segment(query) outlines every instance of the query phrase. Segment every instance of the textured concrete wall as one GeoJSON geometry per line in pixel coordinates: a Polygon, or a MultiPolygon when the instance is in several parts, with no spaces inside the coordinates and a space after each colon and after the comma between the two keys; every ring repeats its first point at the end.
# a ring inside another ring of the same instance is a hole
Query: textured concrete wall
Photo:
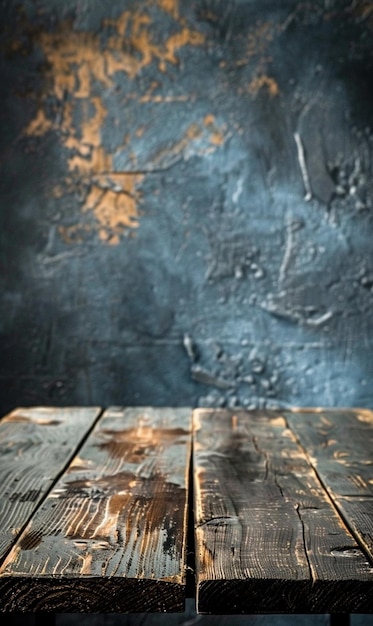
{"type": "Polygon", "coordinates": [[[282,406],[286,404],[372,406],[372,303],[373,299],[372,212],[372,106],[373,14],[371,3],[346,0],[280,0],[212,0],[1,1],[0,70],[0,277],[2,296],[0,307],[0,401],[2,412],[19,404],[134,404],[282,406]]]}

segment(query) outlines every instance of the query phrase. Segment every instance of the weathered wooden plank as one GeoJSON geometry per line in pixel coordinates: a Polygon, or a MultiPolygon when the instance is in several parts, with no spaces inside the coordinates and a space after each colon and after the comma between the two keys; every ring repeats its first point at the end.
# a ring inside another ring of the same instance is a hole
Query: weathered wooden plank
{"type": "Polygon", "coordinates": [[[341,409],[327,410],[323,409],[295,410],[284,413],[289,425],[307,452],[311,462],[333,501],[357,539],[364,547],[373,562],[373,412],[365,409],[341,409]]]}
{"type": "Polygon", "coordinates": [[[195,490],[197,592],[197,611],[204,613],[275,613],[368,612],[373,610],[373,571],[365,556],[335,510],[300,446],[281,415],[275,412],[255,411],[201,410],[194,412],[195,428],[194,462],[195,490]]]}
{"type": "Polygon", "coordinates": [[[0,552],[0,563],[29,518],[60,473],[67,465],[76,451],[79,443],[89,431],[101,410],[97,408],[18,408],[2,419],[0,423],[0,552]]]}
{"type": "Polygon", "coordinates": [[[184,606],[185,584],[185,551],[188,473],[191,445],[191,410],[187,409],[111,408],[104,414],[80,452],[33,518],[2,568],[0,575],[0,610],[112,612],[182,611],[184,606]]]}

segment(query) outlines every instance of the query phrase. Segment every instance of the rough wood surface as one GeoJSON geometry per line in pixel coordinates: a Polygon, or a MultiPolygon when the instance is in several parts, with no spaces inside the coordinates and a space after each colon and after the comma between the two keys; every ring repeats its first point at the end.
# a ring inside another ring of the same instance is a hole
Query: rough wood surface
{"type": "Polygon", "coordinates": [[[279,413],[266,411],[253,412],[220,410],[199,410],[194,413],[195,423],[194,473],[195,477],[197,592],[197,609],[203,613],[244,613],[371,612],[373,608],[373,569],[332,505],[301,447],[279,413]]]}
{"type": "Polygon", "coordinates": [[[185,548],[188,468],[191,444],[191,411],[187,409],[158,409],[142,408],[121,410],[114,408],[104,414],[80,452],[32,520],[5,563],[0,575],[0,610],[93,612],[182,611],[184,606],[185,584],[185,548]]]}
{"type": "Polygon", "coordinates": [[[320,409],[286,412],[286,418],[290,426],[309,456],[311,462],[333,501],[352,531],[368,553],[373,563],[373,413],[367,409],[329,410],[320,409]]]}
{"type": "Polygon", "coordinates": [[[76,451],[79,443],[92,426],[99,413],[99,408],[18,408],[2,419],[0,423],[0,483],[1,487],[0,500],[0,563],[27,521],[60,473],[67,465],[76,451]]]}

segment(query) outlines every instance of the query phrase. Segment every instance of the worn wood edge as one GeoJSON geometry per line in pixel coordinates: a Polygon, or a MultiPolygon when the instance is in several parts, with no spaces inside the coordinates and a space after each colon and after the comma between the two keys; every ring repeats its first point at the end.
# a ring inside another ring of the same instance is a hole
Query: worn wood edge
{"type": "MultiPolygon", "coordinates": [[[[139,613],[148,612],[161,613],[168,612],[179,613],[185,611],[186,561],[187,542],[183,541],[182,562],[183,568],[180,574],[162,579],[148,579],[111,577],[111,578],[70,576],[62,579],[46,577],[28,577],[13,575],[0,574],[0,612],[84,612],[91,613],[100,612],[139,613]],[[107,597],[103,592],[107,590],[107,597]]],[[[189,429],[190,433],[187,449],[187,462],[185,468],[185,498],[183,522],[183,533],[187,538],[187,531],[189,492],[191,485],[189,480],[192,449],[192,407],[120,407],[114,406],[100,412],[89,432],[91,433],[100,420],[114,411],[125,411],[135,408],[140,411],[153,408],[184,412],[189,416],[189,429]]]]}
{"type": "Polygon", "coordinates": [[[201,500],[200,482],[198,480],[196,460],[195,451],[196,453],[196,434],[201,428],[201,424],[200,417],[201,413],[213,414],[216,409],[212,408],[198,408],[193,410],[193,420],[192,424],[193,434],[192,462],[193,480],[193,495],[194,543],[194,574],[195,582],[196,604],[196,609],[197,613],[209,613],[209,611],[200,610],[199,605],[199,592],[203,589],[204,585],[211,581],[198,581],[200,566],[202,559],[199,550],[199,531],[198,520],[202,517],[200,504],[201,500]]]}
{"type": "MultiPolygon", "coordinates": [[[[287,426],[292,433],[303,452],[315,475],[336,513],[347,530],[356,542],[373,571],[373,553],[371,539],[369,540],[362,530],[357,525],[352,513],[348,511],[346,505],[351,497],[341,495],[335,492],[324,477],[318,466],[317,459],[309,451],[302,441],[302,429],[298,430],[293,420],[296,415],[326,415],[331,414],[335,417],[339,413],[345,413],[355,416],[359,422],[368,423],[373,426],[373,411],[369,409],[360,407],[335,407],[331,408],[319,407],[315,409],[309,408],[302,408],[292,407],[292,410],[286,410],[281,413],[286,421],[287,426]],[[292,415],[289,420],[289,413],[292,415]]],[[[361,500],[363,502],[371,499],[373,496],[353,496],[350,500],[355,501],[361,500]]],[[[373,588],[371,592],[373,596],[373,588]]]]}
{"type": "Polygon", "coordinates": [[[59,412],[60,411],[70,412],[84,410],[90,410],[97,411],[101,414],[103,411],[103,407],[96,405],[83,405],[85,406],[77,405],[55,406],[52,405],[48,406],[36,405],[27,407],[22,405],[16,407],[10,411],[5,414],[1,416],[0,421],[5,421],[13,416],[15,416],[19,413],[27,414],[28,412],[30,415],[40,412],[42,415],[43,413],[48,414],[55,411],[59,412]]]}
{"type": "Polygon", "coordinates": [[[355,538],[357,542],[366,554],[368,559],[371,563],[373,570],[373,496],[359,498],[358,496],[354,497],[344,496],[335,496],[335,503],[345,521],[355,538]],[[363,505],[370,508],[372,510],[368,512],[363,511],[363,515],[370,518],[371,521],[369,527],[361,524],[361,521],[357,522],[357,517],[355,513],[354,508],[359,501],[363,505]]]}
{"type": "Polygon", "coordinates": [[[25,519],[14,536],[9,546],[0,556],[0,577],[2,570],[10,555],[37,511],[42,505],[60,478],[69,466],[88,437],[95,427],[103,413],[102,407],[98,406],[67,406],[63,407],[45,406],[39,406],[25,407],[19,406],[6,414],[0,421],[0,424],[11,422],[13,418],[18,416],[19,414],[34,417],[39,413],[43,416],[53,413],[64,412],[72,413],[75,411],[92,411],[92,418],[89,425],[78,441],[63,465],[58,471],[39,499],[35,503],[33,510],[25,519]]]}
{"type": "Polygon", "coordinates": [[[315,582],[303,580],[239,579],[241,580],[209,580],[198,583],[196,589],[196,609],[198,614],[213,615],[264,614],[293,614],[360,613],[373,614],[373,587],[370,581],[319,581],[315,582]]]}
{"type": "Polygon", "coordinates": [[[298,413],[302,414],[311,413],[319,414],[326,413],[330,413],[351,412],[351,413],[364,415],[370,419],[368,420],[373,422],[373,410],[365,407],[348,407],[344,406],[338,407],[322,407],[318,406],[312,407],[301,407],[293,406],[288,408],[282,409],[275,409],[279,414],[288,412],[293,413],[298,413]]]}
{"type": "MultiPolygon", "coordinates": [[[[39,580],[39,584],[46,588],[50,586],[54,587],[57,583],[64,585],[67,580],[79,586],[79,581],[89,581],[89,585],[98,585],[97,581],[109,580],[115,585],[135,586],[137,582],[141,585],[146,585],[148,594],[154,590],[164,588],[166,592],[171,584],[174,594],[182,595],[184,603],[186,587],[186,564],[188,507],[190,486],[189,481],[192,441],[192,409],[188,407],[120,407],[114,406],[100,412],[85,437],[81,440],[81,444],[61,474],[72,464],[84,444],[100,425],[103,419],[117,413],[141,413],[149,411],[160,413],[165,410],[173,414],[185,415],[189,440],[185,446],[185,455],[186,461],[184,469],[184,503],[182,532],[184,539],[182,543],[182,550],[180,560],[180,571],[176,575],[155,578],[143,577],[112,577],[104,578],[88,575],[83,577],[70,574],[62,578],[50,574],[33,576],[15,572],[9,573],[5,571],[7,567],[17,556],[17,548],[33,517],[29,519],[22,532],[17,538],[0,568],[0,594],[4,584],[14,584],[19,588],[17,604],[13,610],[30,610],[22,607],[22,600],[18,603],[24,591],[31,590],[35,587],[34,582],[39,580]],[[122,580],[126,583],[113,583],[114,580],[122,580]]],[[[40,504],[41,505],[52,491],[58,480],[56,480],[53,486],[40,504]]],[[[128,611],[135,611],[132,603],[128,611]]],[[[117,611],[124,610],[122,604],[117,611]]],[[[2,604],[0,601],[0,611],[8,609],[1,608],[2,604]]],[[[42,607],[34,610],[47,610],[42,607]]],[[[179,608],[174,612],[179,612],[183,608],[179,608]]],[[[110,608],[104,610],[109,613],[110,608]]],[[[148,609],[152,611],[159,609],[148,609]]]]}
{"type": "Polygon", "coordinates": [[[25,613],[29,612],[84,613],[159,613],[170,612],[179,613],[185,610],[185,590],[183,586],[176,583],[160,580],[114,577],[110,578],[92,577],[74,577],[58,578],[1,576],[0,581],[0,613],[13,612],[25,613]]]}
{"type": "Polygon", "coordinates": [[[183,531],[185,539],[183,543],[182,557],[183,571],[181,575],[182,583],[184,587],[184,594],[186,594],[187,578],[187,571],[188,565],[187,561],[188,543],[189,530],[188,525],[190,517],[189,507],[193,499],[194,488],[193,483],[193,409],[185,407],[185,409],[189,411],[190,415],[189,420],[189,440],[187,450],[187,463],[185,469],[185,483],[186,487],[185,494],[186,499],[184,508],[183,531]]]}
{"type": "Polygon", "coordinates": [[[364,502],[371,499],[372,495],[358,496],[346,496],[336,493],[332,487],[327,482],[318,467],[317,459],[312,456],[303,443],[301,434],[288,418],[286,413],[306,415],[307,414],[325,414],[332,413],[335,415],[342,412],[346,412],[354,415],[359,421],[368,423],[373,425],[373,411],[365,408],[340,408],[330,409],[326,408],[310,409],[298,409],[294,407],[289,411],[284,411],[283,416],[289,429],[292,433],[303,452],[313,470],[316,477],[330,502],[343,524],[352,536],[364,554],[369,564],[373,565],[373,552],[371,543],[364,535],[357,525],[350,512],[346,511],[346,504],[351,499],[356,501],[360,500],[364,502]]]}
{"type": "MultiPolygon", "coordinates": [[[[373,613],[373,580],[357,577],[351,580],[302,580],[260,579],[254,578],[226,580],[220,579],[203,579],[196,582],[196,605],[198,614],[260,614],[307,613],[311,614],[332,613],[373,613]],[[345,594],[342,602],[340,594],[345,594]],[[277,593],[279,597],[274,600],[277,593]]],[[[200,415],[213,415],[217,409],[213,408],[199,408],[193,412],[193,432],[197,433],[201,429],[200,415]]],[[[306,458],[317,482],[330,502],[330,497],[319,475],[305,453],[306,458]]],[[[194,493],[195,519],[198,519],[198,493],[199,483],[194,472],[194,493]]],[[[335,512],[346,530],[356,540],[355,533],[351,533],[351,529],[334,505],[335,512]]],[[[198,527],[195,523],[196,551],[195,557],[197,571],[201,556],[198,550],[198,527]]],[[[283,410],[277,409],[268,412],[283,418],[288,423],[283,410]]],[[[304,448],[294,430],[287,426],[303,452],[304,448]]],[[[235,407],[235,411],[248,411],[243,407],[235,407]]],[[[361,553],[366,557],[366,550],[361,553]]]]}

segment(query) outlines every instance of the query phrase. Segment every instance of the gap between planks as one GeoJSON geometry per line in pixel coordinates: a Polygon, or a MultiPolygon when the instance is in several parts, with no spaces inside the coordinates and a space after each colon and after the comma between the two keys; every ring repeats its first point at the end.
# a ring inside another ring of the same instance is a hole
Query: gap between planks
{"type": "MultiPolygon", "coordinates": [[[[373,556],[371,547],[364,542],[358,530],[356,529],[341,505],[339,500],[346,498],[353,501],[369,501],[373,499],[373,493],[369,494],[347,493],[333,493],[334,489],[332,485],[328,483],[327,475],[323,478],[323,472],[318,470],[317,461],[328,460],[328,456],[318,452],[314,452],[314,457],[306,444],[302,441],[302,421],[300,424],[300,430],[297,429],[295,420],[308,415],[316,417],[324,415],[326,418],[340,415],[340,419],[345,413],[350,418],[357,418],[359,412],[373,415],[372,411],[362,408],[345,407],[339,408],[301,408],[295,407],[290,411],[286,410],[278,412],[284,419],[287,427],[294,436],[295,440],[305,456],[316,477],[324,491],[327,498],[345,527],[352,536],[363,553],[368,563],[373,567],[373,556]]],[[[314,429],[315,433],[320,426],[317,425],[314,429]]],[[[340,429],[339,421],[338,425],[340,429]]]]}

